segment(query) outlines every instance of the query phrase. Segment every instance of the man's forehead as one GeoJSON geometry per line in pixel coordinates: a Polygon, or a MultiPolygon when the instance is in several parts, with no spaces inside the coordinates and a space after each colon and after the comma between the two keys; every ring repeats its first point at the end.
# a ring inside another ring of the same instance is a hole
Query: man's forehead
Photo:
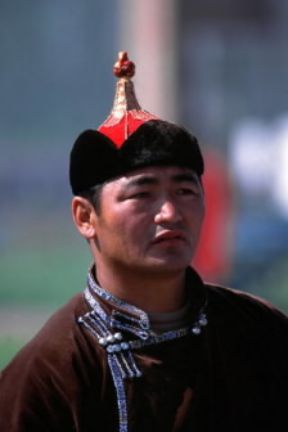
{"type": "Polygon", "coordinates": [[[198,181],[199,177],[195,171],[189,168],[177,166],[151,166],[147,167],[139,168],[128,173],[122,176],[108,182],[106,184],[111,186],[116,185],[123,186],[123,187],[143,182],[150,179],[156,182],[166,179],[165,180],[175,181],[184,180],[198,181]]]}

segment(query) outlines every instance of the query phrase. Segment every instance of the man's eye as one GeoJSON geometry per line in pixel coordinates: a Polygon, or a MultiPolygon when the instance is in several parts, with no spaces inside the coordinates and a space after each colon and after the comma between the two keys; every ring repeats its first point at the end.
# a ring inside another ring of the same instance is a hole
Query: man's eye
{"type": "Polygon", "coordinates": [[[135,193],[129,198],[136,199],[141,199],[148,198],[150,195],[151,194],[147,191],[142,191],[140,192],[135,193]]]}
{"type": "Polygon", "coordinates": [[[177,194],[180,195],[197,195],[197,193],[194,189],[186,188],[180,188],[177,190],[177,194]]]}

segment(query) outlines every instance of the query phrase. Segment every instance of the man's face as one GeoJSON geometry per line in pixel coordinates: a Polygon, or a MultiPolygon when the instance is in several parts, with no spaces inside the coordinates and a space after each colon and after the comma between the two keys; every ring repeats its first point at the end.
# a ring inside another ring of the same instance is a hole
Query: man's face
{"type": "Polygon", "coordinates": [[[97,217],[96,229],[97,239],[96,258],[97,264],[111,265],[115,268],[120,267],[135,271],[165,272],[170,271],[184,270],[190,263],[197,245],[204,213],[203,189],[198,177],[192,170],[186,168],[170,167],[150,167],[136,170],[104,185],[101,194],[101,210],[97,217]]]}

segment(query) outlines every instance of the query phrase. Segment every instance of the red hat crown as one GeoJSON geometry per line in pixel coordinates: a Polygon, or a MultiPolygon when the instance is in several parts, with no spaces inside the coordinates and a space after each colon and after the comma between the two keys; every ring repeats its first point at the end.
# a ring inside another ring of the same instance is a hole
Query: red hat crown
{"type": "Polygon", "coordinates": [[[106,120],[101,125],[98,129],[99,131],[111,139],[118,148],[121,147],[128,137],[140,126],[149,120],[158,119],[158,117],[141,108],[135,93],[134,85],[131,79],[135,74],[135,64],[129,60],[127,52],[121,51],[118,55],[118,59],[113,68],[114,75],[118,78],[112,111],[106,120]]]}

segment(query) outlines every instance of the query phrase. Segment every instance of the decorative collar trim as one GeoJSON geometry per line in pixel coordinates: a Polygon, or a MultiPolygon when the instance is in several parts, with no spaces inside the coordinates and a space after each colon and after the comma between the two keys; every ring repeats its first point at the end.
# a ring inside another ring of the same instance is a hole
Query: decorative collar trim
{"type": "Polygon", "coordinates": [[[127,379],[136,379],[142,376],[142,372],[136,362],[134,352],[144,347],[170,341],[190,334],[196,336],[200,335],[208,323],[206,314],[207,298],[204,289],[204,285],[198,275],[192,270],[187,270],[187,288],[193,283],[193,292],[194,304],[198,309],[192,324],[186,327],[156,335],[151,329],[148,315],[144,311],[117,298],[99,286],[93,278],[92,269],[88,275],[87,286],[84,292],[85,298],[91,310],[78,318],[78,323],[88,330],[96,339],[101,347],[106,350],[107,360],[113,381],[116,393],[119,418],[119,432],[128,432],[128,408],[124,382],[127,379]],[[199,292],[195,296],[194,290],[199,292]]]}

